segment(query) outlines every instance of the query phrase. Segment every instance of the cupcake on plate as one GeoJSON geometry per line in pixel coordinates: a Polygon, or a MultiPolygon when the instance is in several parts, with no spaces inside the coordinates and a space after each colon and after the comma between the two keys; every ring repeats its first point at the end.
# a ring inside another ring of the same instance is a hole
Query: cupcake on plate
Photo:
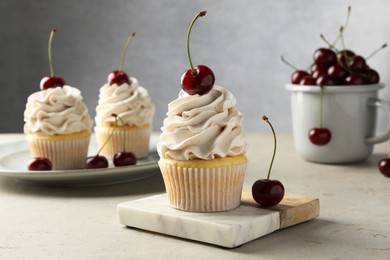
{"type": "Polygon", "coordinates": [[[149,95],[147,90],[141,86],[136,78],[128,76],[123,70],[123,62],[127,47],[131,41],[135,34],[133,33],[129,38],[125,46],[122,56],[122,61],[119,69],[111,73],[108,77],[108,82],[101,87],[99,91],[99,100],[96,108],[95,127],[95,133],[100,148],[109,138],[109,140],[100,153],[108,158],[112,158],[118,152],[123,151],[123,145],[126,144],[125,151],[134,153],[137,158],[143,158],[148,156],[149,152],[149,143],[154,112],[154,106],[149,95]],[[121,120],[117,120],[117,125],[115,128],[115,118],[112,114],[116,114],[121,120]],[[108,137],[112,134],[111,138],[108,137]]]}
{"type": "Polygon", "coordinates": [[[93,121],[89,117],[88,110],[78,89],[67,85],[52,87],[34,93],[28,97],[26,108],[24,114],[24,133],[26,134],[28,143],[33,158],[42,157],[49,159],[53,166],[53,170],[64,170],[84,168],[85,160],[87,156],[93,121]]]}
{"type": "Polygon", "coordinates": [[[88,114],[88,110],[78,89],[67,85],[63,79],[54,75],[51,57],[51,43],[55,30],[53,29],[50,36],[49,45],[49,59],[51,76],[42,79],[40,85],[41,90],[30,95],[27,100],[26,108],[24,112],[24,130],[31,153],[34,158],[42,157],[50,160],[52,164],[53,170],[64,170],[84,168],[85,160],[87,156],[89,143],[91,134],[91,129],[93,122],[88,114]]]}

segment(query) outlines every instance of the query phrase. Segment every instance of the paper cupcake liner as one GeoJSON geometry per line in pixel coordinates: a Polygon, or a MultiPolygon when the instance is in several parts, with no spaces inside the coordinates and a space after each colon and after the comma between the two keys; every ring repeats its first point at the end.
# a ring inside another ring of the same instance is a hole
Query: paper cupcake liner
{"type": "Polygon", "coordinates": [[[160,160],[159,164],[163,177],[170,206],[184,211],[199,212],[214,212],[230,210],[235,208],[240,205],[242,189],[244,180],[246,167],[247,163],[239,165],[227,166],[212,168],[188,168],[172,165],[165,163],[160,160]]]}
{"type": "Polygon", "coordinates": [[[53,170],[61,170],[80,169],[85,167],[85,161],[87,157],[88,153],[88,149],[90,140],[90,135],[86,137],[79,137],[71,138],[67,137],[62,140],[51,140],[48,138],[37,138],[32,135],[27,138],[32,157],[44,157],[48,159],[52,162],[53,170]]]}
{"type": "MultiPolygon", "coordinates": [[[[138,159],[143,158],[148,156],[149,152],[149,144],[151,132],[151,126],[147,126],[145,127],[131,127],[130,131],[126,128],[122,129],[119,127],[115,130],[112,136],[100,153],[102,155],[108,158],[108,159],[112,159],[116,153],[124,151],[123,145],[124,147],[123,137],[126,137],[125,144],[126,144],[125,151],[134,153],[138,159]],[[122,132],[125,131],[125,134],[122,132]]],[[[109,137],[112,131],[113,127],[95,127],[95,133],[99,147],[100,148],[106,141],[109,137]]]]}

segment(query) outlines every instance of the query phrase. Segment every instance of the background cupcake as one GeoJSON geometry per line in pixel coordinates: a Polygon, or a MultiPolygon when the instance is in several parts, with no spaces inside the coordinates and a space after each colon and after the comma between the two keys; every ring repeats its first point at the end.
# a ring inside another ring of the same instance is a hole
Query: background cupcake
{"type": "Polygon", "coordinates": [[[87,156],[91,132],[92,122],[88,113],[88,110],[83,101],[80,91],[72,86],[65,85],[60,87],[49,88],[32,94],[28,98],[24,115],[24,132],[27,136],[28,145],[31,151],[32,157],[43,157],[48,159],[52,162],[53,170],[62,170],[84,168],[85,160],[87,156]]]}
{"type": "Polygon", "coordinates": [[[125,152],[131,152],[135,154],[137,158],[142,158],[148,156],[149,152],[149,143],[154,112],[154,106],[146,89],[140,86],[137,79],[133,77],[129,77],[123,70],[126,51],[128,47],[135,35],[133,32],[129,37],[125,45],[122,53],[121,62],[119,69],[109,74],[107,83],[100,88],[98,105],[96,111],[95,124],[96,122],[95,132],[99,147],[102,147],[112,132],[112,136],[101,151],[102,155],[110,159],[114,157],[115,153],[122,151],[125,143],[125,152]],[[121,120],[117,120],[117,125],[115,128],[115,118],[113,114],[117,115],[121,120]]]}

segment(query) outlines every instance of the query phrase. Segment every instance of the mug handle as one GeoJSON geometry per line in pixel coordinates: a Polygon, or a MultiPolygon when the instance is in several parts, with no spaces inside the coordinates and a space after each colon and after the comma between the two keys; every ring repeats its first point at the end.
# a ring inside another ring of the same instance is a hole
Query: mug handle
{"type": "Polygon", "coordinates": [[[383,109],[388,120],[387,128],[385,130],[382,134],[377,136],[366,138],[365,142],[367,143],[365,144],[374,144],[382,142],[389,140],[390,136],[390,103],[386,101],[376,98],[369,98],[367,104],[369,106],[371,106],[383,109]]]}

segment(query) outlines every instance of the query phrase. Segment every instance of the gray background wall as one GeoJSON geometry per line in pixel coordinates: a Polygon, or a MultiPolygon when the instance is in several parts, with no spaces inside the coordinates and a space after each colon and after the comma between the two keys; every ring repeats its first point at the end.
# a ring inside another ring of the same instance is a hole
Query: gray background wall
{"type": "MultiPolygon", "coordinates": [[[[108,73],[118,67],[122,48],[130,32],[138,32],[128,52],[125,69],[128,73],[138,78],[142,86],[148,89],[156,106],[154,129],[159,130],[166,112],[168,103],[175,98],[180,90],[180,76],[188,66],[185,47],[186,30],[192,17],[200,10],[207,10],[208,14],[197,23],[193,30],[191,48],[194,64],[206,64],[214,70],[217,84],[227,87],[235,94],[240,109],[245,115],[245,125],[248,131],[269,131],[268,127],[259,120],[262,114],[268,115],[278,131],[291,132],[290,105],[289,95],[284,89],[284,84],[289,81],[292,71],[279,60],[282,54],[298,67],[305,68],[311,63],[314,50],[324,45],[319,36],[321,32],[331,40],[337,36],[340,25],[344,23],[348,5],[352,5],[352,17],[345,35],[347,47],[365,56],[384,42],[390,42],[390,0],[365,1],[315,0],[243,0],[239,1],[229,0],[202,1],[184,0],[145,1],[137,0],[67,0],[0,0],[0,109],[2,113],[0,132],[22,132],[23,122],[23,113],[28,95],[39,90],[40,79],[49,74],[47,43],[50,30],[54,27],[58,28],[53,47],[53,56],[56,75],[61,76],[71,85],[80,88],[93,117],[95,113],[99,88],[106,80],[108,73]]],[[[369,61],[370,66],[378,70],[387,88],[381,91],[380,97],[390,100],[390,48],[383,51],[369,61]]],[[[386,121],[381,113],[378,127],[383,128],[386,121]]]]}

